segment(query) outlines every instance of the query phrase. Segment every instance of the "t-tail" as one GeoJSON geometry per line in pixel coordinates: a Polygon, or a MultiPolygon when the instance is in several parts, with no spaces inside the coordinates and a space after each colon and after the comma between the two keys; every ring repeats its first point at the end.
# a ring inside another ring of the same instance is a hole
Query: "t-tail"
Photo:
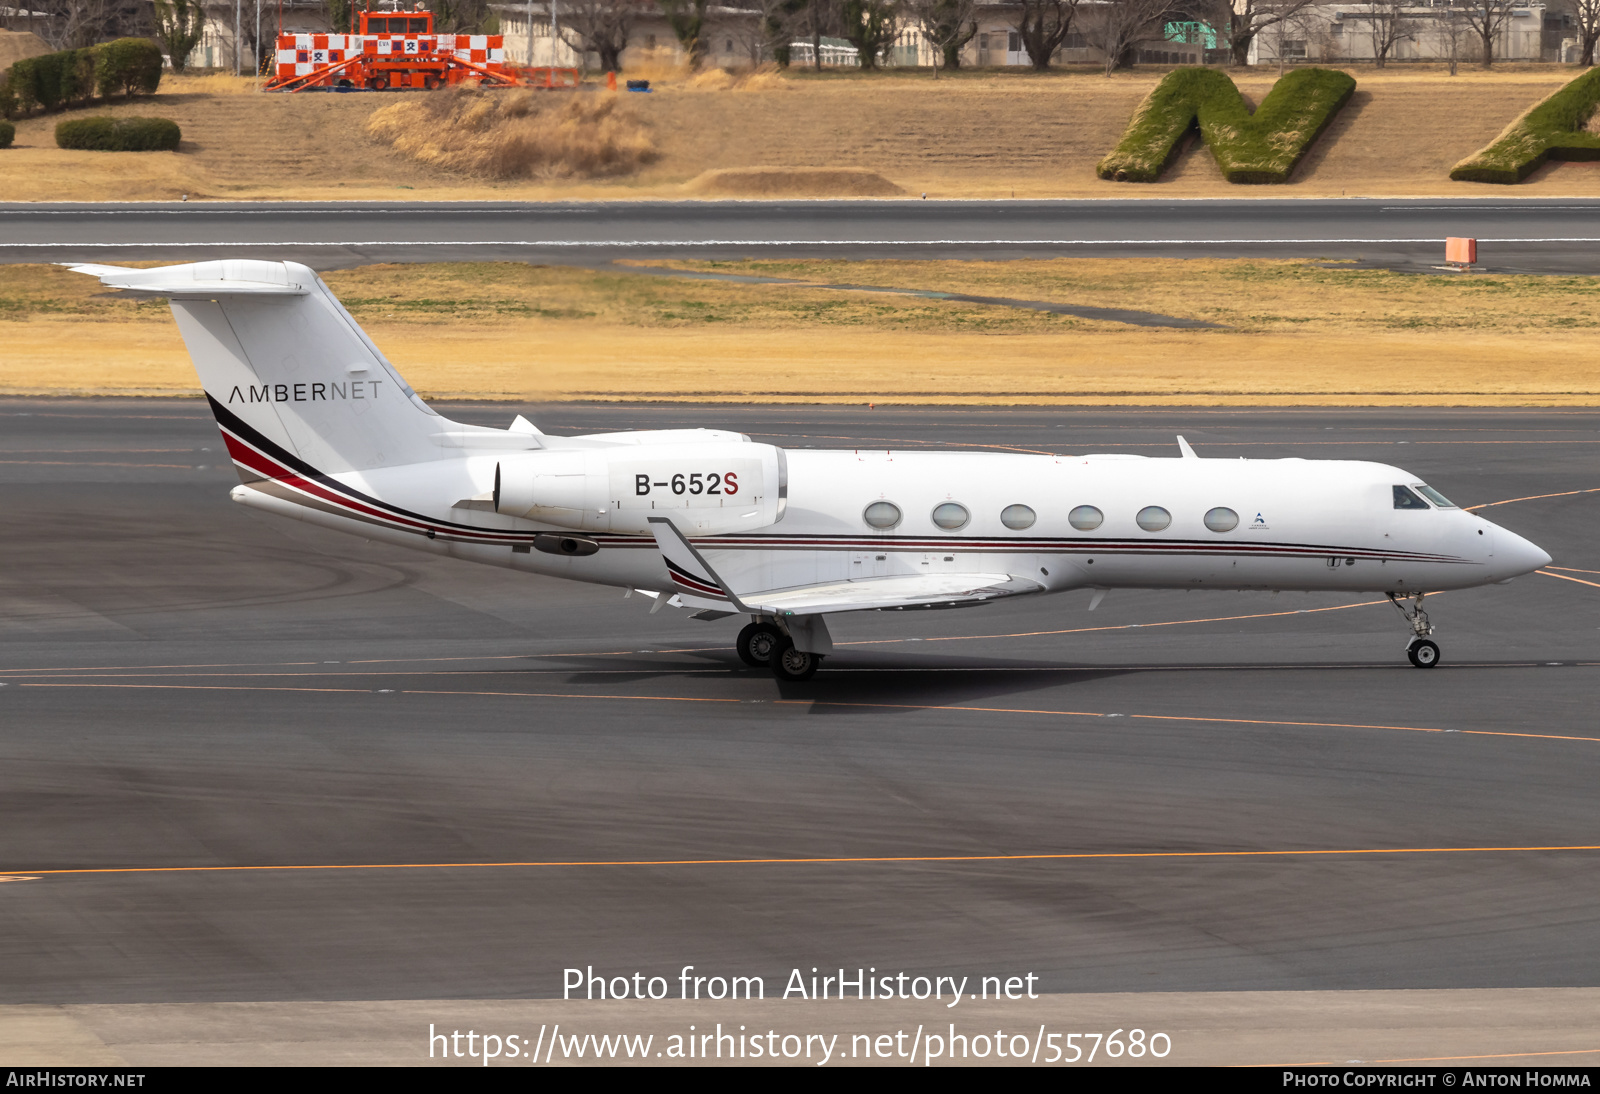
{"type": "Polygon", "coordinates": [[[74,271],[97,276],[105,286],[135,294],[168,298],[191,358],[243,481],[277,477],[284,463],[299,474],[334,474],[435,460],[445,455],[439,438],[462,427],[442,419],[418,397],[315,272],[300,263],[257,260],[225,260],[143,269],[101,265],[74,265],[74,271]]]}

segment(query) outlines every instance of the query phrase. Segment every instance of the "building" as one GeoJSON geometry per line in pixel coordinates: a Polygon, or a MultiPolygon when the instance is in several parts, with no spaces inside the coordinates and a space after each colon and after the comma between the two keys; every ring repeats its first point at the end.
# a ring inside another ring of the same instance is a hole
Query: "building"
{"type": "MultiPolygon", "coordinates": [[[[1392,62],[1440,62],[1455,59],[1460,63],[1477,63],[1482,57],[1482,40],[1466,21],[1461,7],[1442,3],[1399,6],[1383,3],[1328,3],[1312,5],[1291,20],[1268,29],[1251,44],[1250,64],[1307,63],[1374,62],[1380,41],[1393,39],[1385,60],[1392,62]]],[[[1495,61],[1537,62],[1548,58],[1545,42],[1546,5],[1539,3],[1512,8],[1495,45],[1495,61]]]]}

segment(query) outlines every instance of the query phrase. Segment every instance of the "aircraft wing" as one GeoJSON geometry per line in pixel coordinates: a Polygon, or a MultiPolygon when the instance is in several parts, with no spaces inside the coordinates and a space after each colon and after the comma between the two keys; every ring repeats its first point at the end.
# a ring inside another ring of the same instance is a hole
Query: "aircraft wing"
{"type": "Polygon", "coordinates": [[[734,592],[717,574],[669,518],[650,518],[650,523],[680,602],[697,608],[755,614],[794,616],[853,611],[930,609],[972,605],[1004,597],[1040,592],[1045,587],[1029,578],[1003,574],[942,573],[900,575],[827,582],[769,590],[734,592]]]}

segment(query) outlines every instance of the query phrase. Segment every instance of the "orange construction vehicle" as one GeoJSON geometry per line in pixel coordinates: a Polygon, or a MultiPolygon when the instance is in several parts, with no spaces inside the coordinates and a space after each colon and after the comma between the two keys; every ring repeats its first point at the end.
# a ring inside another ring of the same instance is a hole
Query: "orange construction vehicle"
{"type": "Polygon", "coordinates": [[[350,34],[278,34],[275,71],[264,91],[432,89],[465,83],[486,87],[577,88],[578,70],[555,68],[519,68],[505,64],[502,35],[436,34],[433,14],[419,3],[411,10],[353,12],[350,34]]]}

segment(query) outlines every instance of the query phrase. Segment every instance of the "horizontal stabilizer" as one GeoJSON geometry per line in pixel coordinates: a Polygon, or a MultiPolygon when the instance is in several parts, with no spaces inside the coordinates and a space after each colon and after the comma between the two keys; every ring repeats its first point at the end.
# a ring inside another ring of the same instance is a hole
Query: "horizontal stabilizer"
{"type": "Polygon", "coordinates": [[[105,286],[143,295],[180,298],[193,297],[212,299],[223,296],[306,295],[316,288],[315,275],[305,279],[294,274],[305,267],[264,260],[218,260],[147,269],[89,264],[73,265],[72,271],[98,277],[105,286]]]}

